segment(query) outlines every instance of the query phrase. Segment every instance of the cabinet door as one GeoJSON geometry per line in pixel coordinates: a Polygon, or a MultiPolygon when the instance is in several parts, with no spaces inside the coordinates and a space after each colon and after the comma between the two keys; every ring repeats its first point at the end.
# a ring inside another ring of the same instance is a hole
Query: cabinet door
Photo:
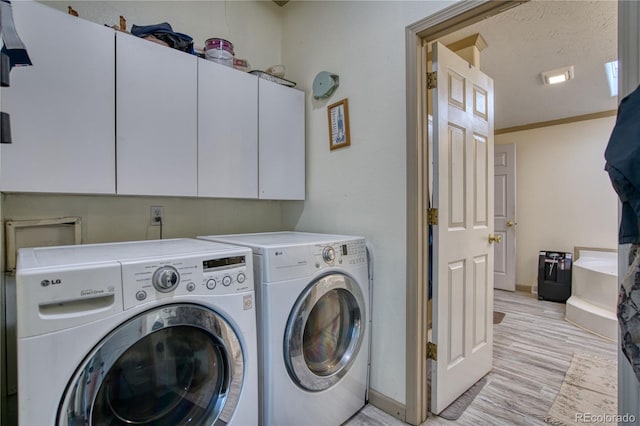
{"type": "Polygon", "coordinates": [[[124,33],[117,33],[116,56],[117,194],[142,195],[195,196],[197,191],[197,57],[189,54],[124,33]]]}
{"type": "Polygon", "coordinates": [[[203,59],[198,59],[198,195],[205,197],[258,198],[258,77],[203,59]]]}
{"type": "Polygon", "coordinates": [[[0,187],[1,191],[32,192],[98,193],[115,193],[115,123],[114,100],[115,87],[114,66],[114,30],[68,15],[36,2],[14,1],[12,5],[16,28],[29,53],[34,66],[13,68],[10,77],[10,87],[2,89],[1,110],[10,114],[13,143],[1,145],[0,187]]]}
{"type": "Polygon", "coordinates": [[[305,196],[305,117],[304,92],[264,80],[260,78],[259,86],[259,198],[268,199],[297,200],[303,200],[305,196]]]}

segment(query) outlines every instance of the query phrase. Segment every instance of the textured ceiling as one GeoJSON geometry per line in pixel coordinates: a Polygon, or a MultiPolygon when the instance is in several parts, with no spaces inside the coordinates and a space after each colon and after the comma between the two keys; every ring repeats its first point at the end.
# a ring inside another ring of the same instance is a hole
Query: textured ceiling
{"type": "Polygon", "coordinates": [[[479,32],[489,45],[480,55],[480,69],[494,79],[495,101],[495,128],[499,129],[616,109],[618,99],[610,96],[603,63],[617,59],[617,3],[611,0],[589,1],[551,1],[533,0],[442,38],[440,42],[448,44],[479,32]],[[553,86],[544,86],[539,73],[568,65],[575,65],[575,80],[553,86]]]}

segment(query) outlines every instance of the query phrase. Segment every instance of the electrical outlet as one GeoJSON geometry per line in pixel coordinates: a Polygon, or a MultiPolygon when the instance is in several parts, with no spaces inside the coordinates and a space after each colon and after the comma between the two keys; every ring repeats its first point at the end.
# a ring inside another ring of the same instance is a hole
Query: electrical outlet
{"type": "Polygon", "coordinates": [[[161,206],[151,206],[150,211],[150,222],[152,226],[157,226],[161,225],[164,221],[164,208],[161,206]]]}

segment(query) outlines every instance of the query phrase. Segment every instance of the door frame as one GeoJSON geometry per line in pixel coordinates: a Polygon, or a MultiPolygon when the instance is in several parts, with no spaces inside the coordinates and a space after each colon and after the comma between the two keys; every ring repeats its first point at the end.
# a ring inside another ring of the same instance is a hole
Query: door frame
{"type": "Polygon", "coordinates": [[[430,314],[427,310],[428,284],[427,276],[428,230],[426,215],[428,205],[427,190],[428,169],[427,152],[427,128],[426,49],[422,47],[427,43],[491,16],[495,15],[524,3],[529,0],[487,0],[473,1],[465,0],[456,3],[407,27],[405,31],[406,61],[406,126],[407,212],[406,281],[406,381],[405,422],[419,426],[427,417],[430,397],[428,386],[428,363],[426,357],[426,344],[428,337],[427,319],[430,314]]]}

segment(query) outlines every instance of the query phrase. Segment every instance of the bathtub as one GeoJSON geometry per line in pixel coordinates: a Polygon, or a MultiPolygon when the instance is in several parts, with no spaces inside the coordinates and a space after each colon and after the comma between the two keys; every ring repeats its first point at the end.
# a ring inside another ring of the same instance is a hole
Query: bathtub
{"type": "Polygon", "coordinates": [[[566,303],[565,319],[570,322],[596,334],[611,340],[617,340],[618,332],[617,314],[618,280],[617,270],[618,266],[617,252],[594,249],[582,249],[576,249],[573,266],[572,277],[572,289],[571,296],[566,303]]]}

